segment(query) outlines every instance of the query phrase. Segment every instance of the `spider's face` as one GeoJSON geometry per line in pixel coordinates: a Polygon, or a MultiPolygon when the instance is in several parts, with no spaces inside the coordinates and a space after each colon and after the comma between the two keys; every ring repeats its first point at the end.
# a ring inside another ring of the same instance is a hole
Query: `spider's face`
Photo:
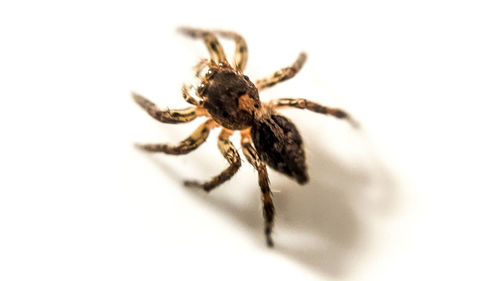
{"type": "Polygon", "coordinates": [[[258,91],[254,84],[245,76],[228,69],[216,69],[211,71],[207,78],[207,82],[203,90],[202,95],[204,102],[204,106],[215,121],[224,127],[234,130],[240,130],[248,127],[252,125],[256,113],[261,107],[258,91]]]}

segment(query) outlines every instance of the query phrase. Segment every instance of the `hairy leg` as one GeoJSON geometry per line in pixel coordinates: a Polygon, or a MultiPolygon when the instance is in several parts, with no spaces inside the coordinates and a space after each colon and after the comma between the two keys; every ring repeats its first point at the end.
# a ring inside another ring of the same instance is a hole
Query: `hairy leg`
{"type": "Polygon", "coordinates": [[[275,108],[292,107],[302,109],[306,109],[317,113],[329,115],[334,116],[340,119],[344,119],[350,123],[354,127],[359,127],[359,124],[346,112],[341,109],[335,108],[326,107],[317,103],[305,99],[299,98],[283,98],[279,99],[273,100],[268,103],[275,108]]]}
{"type": "Polygon", "coordinates": [[[223,128],[219,136],[218,141],[218,147],[220,151],[229,164],[230,166],[223,171],[218,175],[206,182],[201,183],[197,181],[186,181],[183,183],[187,186],[204,188],[203,189],[208,192],[228,180],[237,172],[241,165],[241,160],[238,153],[236,149],[232,143],[228,138],[232,135],[232,131],[223,128]]]}
{"type": "Polygon", "coordinates": [[[214,33],[223,37],[233,39],[235,43],[235,50],[233,59],[233,63],[235,68],[240,71],[243,71],[247,63],[248,54],[248,50],[246,42],[242,36],[237,33],[231,31],[219,30],[215,30],[214,33]]]}
{"type": "Polygon", "coordinates": [[[167,109],[163,110],[160,109],[152,102],[138,94],[132,92],[133,99],[151,116],[155,119],[161,122],[166,123],[173,123],[171,124],[189,122],[200,116],[205,115],[205,110],[201,108],[192,107],[184,109],[174,110],[167,109]]]}
{"type": "Polygon", "coordinates": [[[273,86],[278,83],[289,79],[295,76],[302,67],[305,62],[307,57],[305,53],[300,53],[298,57],[294,63],[290,66],[281,69],[275,72],[272,76],[262,79],[256,81],[255,83],[256,87],[260,90],[273,86]]]}
{"type": "Polygon", "coordinates": [[[212,61],[218,64],[220,63],[227,64],[226,56],[222,47],[215,35],[211,32],[206,30],[186,27],[181,27],[177,30],[183,34],[189,36],[193,38],[202,38],[206,45],[210,54],[211,61],[212,61]]]}
{"type": "Polygon", "coordinates": [[[210,119],[202,124],[187,138],[179,143],[178,145],[174,146],[166,144],[137,144],[136,146],[141,149],[146,151],[153,152],[161,152],[175,155],[186,154],[192,151],[200,146],[207,138],[209,134],[210,130],[217,126],[216,122],[210,119]]]}
{"type": "Polygon", "coordinates": [[[273,226],[275,211],[273,202],[272,197],[272,193],[269,186],[269,180],[265,163],[261,161],[256,151],[251,142],[251,138],[248,132],[242,132],[241,137],[242,150],[246,158],[258,172],[258,180],[262,195],[261,199],[263,203],[263,214],[265,222],[265,232],[267,245],[272,248],[273,242],[271,235],[273,226]]]}

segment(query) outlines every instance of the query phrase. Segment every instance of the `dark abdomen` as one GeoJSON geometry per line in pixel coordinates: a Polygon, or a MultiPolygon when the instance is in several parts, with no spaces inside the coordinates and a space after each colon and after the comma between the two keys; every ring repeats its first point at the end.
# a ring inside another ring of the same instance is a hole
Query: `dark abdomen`
{"type": "Polygon", "coordinates": [[[299,183],[303,184],[307,182],[308,178],[305,160],[305,153],[302,146],[303,142],[301,136],[293,123],[283,116],[273,113],[260,120],[256,120],[251,129],[251,133],[252,139],[261,159],[272,168],[293,178],[299,183]]]}

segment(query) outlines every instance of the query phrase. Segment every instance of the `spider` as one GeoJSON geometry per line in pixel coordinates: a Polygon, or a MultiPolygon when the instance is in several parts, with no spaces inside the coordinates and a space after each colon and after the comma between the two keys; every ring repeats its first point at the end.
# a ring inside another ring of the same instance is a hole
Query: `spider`
{"type": "Polygon", "coordinates": [[[194,68],[196,75],[201,81],[197,88],[184,84],[182,88],[182,97],[193,106],[183,109],[160,109],[152,102],[136,93],[132,93],[134,100],[151,116],[160,122],[173,124],[189,122],[201,116],[208,118],[191,135],[177,145],[159,144],[138,144],[137,147],[147,152],[160,152],[176,155],[187,154],[200,146],[207,138],[211,130],[217,127],[222,127],[218,139],[218,148],[229,164],[227,168],[209,180],[203,182],[192,180],[184,181],[185,186],[201,188],[208,192],[227,181],[237,172],[241,165],[241,160],[237,149],[229,139],[237,130],[241,136],[241,149],[248,162],[257,170],[263,208],[263,215],[265,223],[264,229],[267,245],[272,248],[273,241],[271,236],[275,212],[267,170],[267,166],[290,177],[300,184],[305,184],[308,180],[302,137],[294,124],[288,119],[276,111],[281,108],[292,107],[329,115],[349,121],[356,127],[355,121],[343,110],[324,106],[302,98],[283,98],[264,102],[260,101],[259,92],[295,76],[302,67],[306,59],[306,54],[301,52],[293,64],[274,72],[271,76],[252,82],[243,72],[247,62],[247,46],[244,38],[235,32],[220,30],[207,30],[185,27],[180,27],[179,32],[190,37],[203,39],[211,59],[202,59],[194,68]],[[224,51],[215,35],[235,41],[235,51],[233,57],[233,65],[229,65],[224,51]],[[195,91],[196,98],[190,93],[191,88],[195,91]]]}

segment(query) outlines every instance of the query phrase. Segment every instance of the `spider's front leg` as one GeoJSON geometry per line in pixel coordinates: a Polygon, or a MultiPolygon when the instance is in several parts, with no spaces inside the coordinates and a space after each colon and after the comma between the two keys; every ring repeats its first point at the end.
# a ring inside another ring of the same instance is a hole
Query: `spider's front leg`
{"type": "Polygon", "coordinates": [[[210,180],[206,182],[201,183],[197,181],[185,181],[184,184],[190,187],[199,187],[203,189],[208,192],[228,180],[237,172],[241,165],[241,160],[238,153],[236,149],[232,143],[228,138],[232,135],[232,131],[223,128],[219,135],[218,142],[218,147],[220,151],[224,157],[230,165],[230,166],[223,171],[218,175],[214,177],[210,180]]]}
{"type": "Polygon", "coordinates": [[[235,43],[235,50],[233,58],[233,62],[234,66],[237,70],[243,71],[246,65],[248,56],[248,50],[246,42],[242,36],[237,33],[230,31],[220,30],[216,30],[213,32],[223,37],[233,39],[235,43]]]}
{"type": "Polygon", "coordinates": [[[193,38],[202,38],[210,54],[211,61],[215,62],[217,64],[227,64],[226,56],[222,47],[214,33],[205,30],[186,27],[181,27],[177,30],[185,35],[189,36],[193,38]]]}
{"type": "Polygon", "coordinates": [[[294,63],[290,66],[281,69],[275,72],[272,76],[262,79],[256,81],[255,83],[256,87],[260,90],[273,86],[278,83],[289,79],[295,76],[302,67],[305,62],[307,57],[305,53],[300,53],[298,57],[294,63]]]}
{"type": "Polygon", "coordinates": [[[269,186],[269,180],[265,163],[260,159],[258,155],[256,150],[251,143],[251,138],[249,132],[242,132],[241,137],[241,143],[243,152],[246,158],[257,171],[258,173],[258,180],[262,195],[263,210],[263,214],[265,222],[265,232],[267,245],[272,248],[274,244],[271,236],[274,220],[275,210],[272,198],[272,193],[269,186]]]}
{"type": "Polygon", "coordinates": [[[351,117],[348,113],[341,109],[336,108],[326,107],[320,104],[301,98],[283,98],[270,101],[269,104],[273,107],[277,109],[287,107],[292,107],[302,109],[306,109],[317,113],[329,115],[336,117],[340,119],[344,119],[350,123],[353,127],[357,128],[359,127],[359,123],[351,117]]]}
{"type": "Polygon", "coordinates": [[[182,141],[181,141],[179,145],[174,146],[166,144],[137,144],[136,146],[140,149],[151,152],[162,152],[175,155],[186,154],[192,151],[200,146],[207,138],[211,129],[215,128],[217,125],[215,121],[211,119],[209,119],[199,126],[189,137],[182,141]]]}
{"type": "Polygon", "coordinates": [[[151,116],[155,119],[161,122],[166,123],[173,123],[171,124],[189,122],[200,116],[205,115],[205,110],[201,108],[194,107],[186,108],[187,109],[172,110],[168,109],[164,110],[159,109],[155,104],[142,96],[133,92],[132,95],[137,104],[138,104],[151,116]]]}

